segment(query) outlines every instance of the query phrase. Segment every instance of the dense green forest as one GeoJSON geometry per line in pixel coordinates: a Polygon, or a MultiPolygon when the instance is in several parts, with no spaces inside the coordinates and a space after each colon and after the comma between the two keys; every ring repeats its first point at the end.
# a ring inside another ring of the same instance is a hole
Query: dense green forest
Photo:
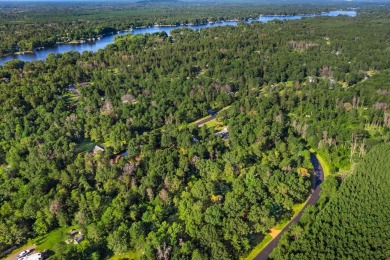
{"type": "Polygon", "coordinates": [[[49,47],[62,42],[73,42],[95,38],[101,35],[131,28],[158,25],[203,24],[220,21],[231,20],[238,20],[242,21],[268,14],[282,15],[305,14],[310,14],[342,8],[346,8],[354,5],[348,4],[333,5],[323,4],[249,4],[243,5],[234,3],[219,5],[203,3],[204,4],[177,2],[172,4],[166,3],[158,4],[116,2],[107,4],[103,2],[97,3],[57,2],[9,3],[0,3],[0,56],[20,51],[32,51],[39,47],[49,47]]]}
{"type": "Polygon", "coordinates": [[[247,253],[276,223],[292,217],[292,205],[305,201],[311,190],[311,164],[307,149],[312,146],[331,162],[333,172],[347,168],[379,143],[388,142],[390,137],[389,91],[390,63],[390,16],[383,11],[354,17],[321,17],[296,21],[279,21],[212,28],[199,31],[180,29],[172,31],[170,36],[163,33],[117,37],[114,44],[99,52],[69,53],[50,55],[47,60],[28,63],[16,60],[6,63],[0,70],[0,243],[2,249],[25,243],[30,238],[46,234],[59,227],[74,226],[86,236],[80,245],[57,243],[52,249],[52,259],[100,259],[132,250],[141,252],[144,259],[237,259],[247,253]],[[204,126],[199,128],[189,123],[207,115],[209,109],[223,109],[216,117],[221,124],[218,129],[204,126]],[[228,129],[228,138],[222,138],[214,133],[224,127],[228,129]],[[89,153],[95,144],[105,147],[103,152],[89,153]],[[125,151],[126,156],[115,156],[125,151]]]}
{"type": "Polygon", "coordinates": [[[360,163],[359,162],[352,174],[344,179],[337,193],[333,191],[337,186],[337,180],[333,179],[326,187],[326,195],[331,200],[319,212],[315,209],[306,212],[299,225],[295,226],[281,241],[271,258],[278,259],[388,259],[390,255],[389,241],[390,233],[388,222],[388,217],[390,213],[388,184],[390,186],[390,144],[375,146],[360,163]]]}

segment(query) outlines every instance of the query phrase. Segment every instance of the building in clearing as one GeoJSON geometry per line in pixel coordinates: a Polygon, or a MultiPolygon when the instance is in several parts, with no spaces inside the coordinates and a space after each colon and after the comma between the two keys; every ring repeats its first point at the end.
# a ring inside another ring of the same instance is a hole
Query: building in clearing
{"type": "Polygon", "coordinates": [[[80,235],[75,236],[73,242],[74,244],[78,244],[82,242],[84,239],[83,235],[79,234],[80,235]]]}
{"type": "Polygon", "coordinates": [[[229,132],[227,127],[226,127],[221,131],[220,131],[215,134],[221,137],[221,138],[225,140],[229,138],[229,132]]]}
{"type": "Polygon", "coordinates": [[[96,145],[95,146],[93,150],[93,154],[97,154],[97,153],[105,151],[104,150],[104,148],[100,146],[96,145]]]}

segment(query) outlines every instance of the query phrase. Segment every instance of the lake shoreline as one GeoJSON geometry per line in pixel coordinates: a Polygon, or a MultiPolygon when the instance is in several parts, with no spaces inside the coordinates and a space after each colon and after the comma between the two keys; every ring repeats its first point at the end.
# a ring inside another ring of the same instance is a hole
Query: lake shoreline
{"type": "Polygon", "coordinates": [[[36,48],[32,51],[16,52],[3,55],[0,55],[0,65],[3,66],[7,62],[13,60],[21,60],[26,62],[30,62],[38,60],[45,60],[49,54],[57,54],[72,51],[76,51],[80,53],[87,51],[95,52],[100,49],[104,49],[109,44],[114,43],[114,39],[115,35],[122,36],[132,33],[133,34],[140,34],[160,32],[164,32],[168,33],[172,30],[180,28],[188,28],[196,30],[221,26],[237,26],[238,23],[245,23],[260,22],[265,23],[274,20],[298,20],[303,18],[322,17],[328,16],[332,17],[340,15],[346,15],[352,17],[356,16],[358,12],[354,11],[334,10],[332,11],[310,14],[284,15],[261,15],[255,18],[214,21],[209,21],[205,23],[193,24],[190,23],[177,25],[160,25],[156,24],[152,26],[138,27],[120,31],[100,35],[85,40],[81,40],[66,42],[57,42],[54,46],[40,47],[36,48]],[[112,38],[108,38],[112,35],[114,35],[112,38]]]}

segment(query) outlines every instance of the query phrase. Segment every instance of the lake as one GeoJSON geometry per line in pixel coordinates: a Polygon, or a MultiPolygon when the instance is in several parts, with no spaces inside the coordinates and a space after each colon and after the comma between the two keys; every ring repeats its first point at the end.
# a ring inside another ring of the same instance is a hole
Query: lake
{"type": "MultiPolygon", "coordinates": [[[[76,51],[81,53],[85,51],[90,51],[95,52],[100,49],[104,48],[109,44],[114,43],[114,37],[117,36],[129,34],[139,34],[152,33],[164,31],[169,34],[171,30],[184,27],[197,30],[205,28],[220,26],[225,26],[229,25],[234,26],[241,22],[233,21],[226,21],[222,22],[202,25],[184,26],[157,26],[145,28],[138,28],[131,31],[123,31],[116,34],[106,35],[99,40],[77,44],[60,44],[56,46],[35,51],[34,53],[11,55],[3,57],[0,57],[0,65],[4,65],[8,61],[18,59],[25,61],[45,60],[50,53],[57,54],[72,51],[76,51]]],[[[344,15],[353,17],[358,14],[354,11],[331,11],[318,14],[286,16],[261,16],[258,18],[245,21],[245,23],[250,23],[256,21],[263,22],[265,23],[274,20],[296,20],[308,17],[327,16],[333,16],[344,15]]]]}

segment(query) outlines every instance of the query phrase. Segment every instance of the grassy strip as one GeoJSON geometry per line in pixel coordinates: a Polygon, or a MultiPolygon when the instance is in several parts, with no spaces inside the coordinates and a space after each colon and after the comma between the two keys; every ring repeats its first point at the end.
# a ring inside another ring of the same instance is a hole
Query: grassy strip
{"type": "Polygon", "coordinates": [[[286,227],[286,226],[291,220],[292,219],[301,211],[306,204],[308,200],[308,198],[305,202],[296,204],[293,205],[292,209],[294,213],[292,218],[289,220],[287,219],[283,220],[275,226],[274,225],[273,229],[280,230],[281,230],[286,227]]]}
{"type": "Polygon", "coordinates": [[[327,160],[323,159],[326,157],[324,155],[320,155],[318,151],[317,153],[313,148],[310,148],[310,152],[313,153],[314,153],[321,165],[324,173],[324,176],[325,178],[331,174],[331,167],[327,160]]]}
{"type": "Polygon", "coordinates": [[[317,153],[316,156],[322,167],[324,174],[324,176],[325,178],[331,174],[331,170],[330,170],[331,168],[329,164],[321,155],[317,153]]]}
{"type": "Polygon", "coordinates": [[[261,242],[252,250],[248,256],[241,258],[243,260],[251,260],[255,258],[272,240],[273,239],[271,235],[269,234],[267,234],[261,242]]]}
{"type": "Polygon", "coordinates": [[[188,124],[187,126],[190,127],[191,126],[196,125],[201,121],[206,119],[210,117],[210,115],[207,116],[202,118],[188,124]]]}

